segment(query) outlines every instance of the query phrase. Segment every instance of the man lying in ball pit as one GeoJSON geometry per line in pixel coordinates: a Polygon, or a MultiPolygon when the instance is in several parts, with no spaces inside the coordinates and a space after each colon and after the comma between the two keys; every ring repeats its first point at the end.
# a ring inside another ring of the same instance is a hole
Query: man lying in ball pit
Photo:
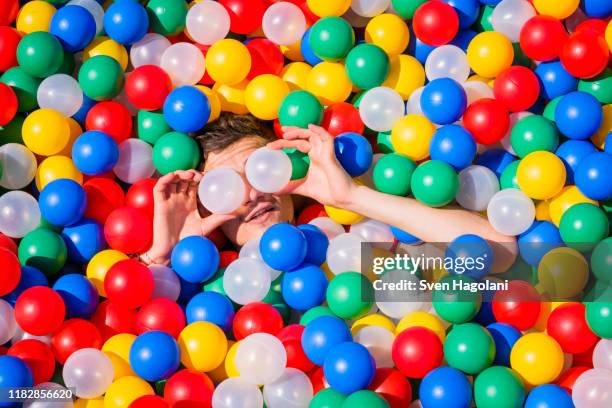
{"type": "Polygon", "coordinates": [[[182,238],[193,235],[206,236],[219,227],[230,241],[239,247],[252,239],[258,238],[273,224],[294,221],[294,201],[292,195],[304,196],[325,205],[347,210],[401,229],[427,242],[451,242],[460,235],[469,234],[477,235],[492,243],[501,243],[505,245],[493,245],[495,260],[493,270],[506,270],[513,262],[517,253],[515,238],[498,233],[483,216],[458,208],[431,208],[412,198],[389,195],[357,183],[349,176],[336,159],[333,138],[325,129],[311,124],[308,129],[283,127],[284,139],[277,139],[268,125],[250,115],[223,114],[218,120],[206,126],[201,134],[195,136],[201,147],[203,160],[198,170],[176,171],[165,175],[159,179],[154,189],[154,237],[152,247],[139,258],[147,264],[169,264],[172,249],[182,238]],[[204,173],[216,168],[229,167],[242,174],[247,160],[254,151],[265,146],[274,149],[295,148],[309,155],[310,167],[305,178],[291,182],[280,193],[268,194],[257,191],[244,180],[247,187],[246,200],[240,208],[231,214],[208,214],[198,203],[198,185],[204,173]]]}

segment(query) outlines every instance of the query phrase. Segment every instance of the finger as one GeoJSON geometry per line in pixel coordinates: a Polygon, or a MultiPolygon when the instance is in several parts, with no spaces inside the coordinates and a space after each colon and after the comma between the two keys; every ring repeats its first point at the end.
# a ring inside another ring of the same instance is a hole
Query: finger
{"type": "Polygon", "coordinates": [[[294,148],[298,150],[303,153],[308,154],[311,149],[311,145],[309,142],[302,140],[286,140],[280,139],[270,143],[266,146],[272,149],[277,150],[284,148],[294,148]]]}
{"type": "Polygon", "coordinates": [[[334,138],[331,135],[327,130],[321,127],[316,125],[310,124],[308,127],[310,131],[317,135],[322,142],[327,143],[333,143],[334,138]]]}
{"type": "Polygon", "coordinates": [[[177,193],[181,194],[185,194],[189,191],[194,175],[192,172],[183,170],[178,170],[174,173],[176,173],[179,179],[177,186],[177,193]]]}
{"type": "Polygon", "coordinates": [[[288,184],[275,194],[287,194],[296,193],[296,190],[299,190],[300,186],[304,184],[306,178],[302,178],[302,179],[290,181],[288,184]]]}
{"type": "Polygon", "coordinates": [[[226,222],[232,220],[238,216],[235,214],[212,214],[201,221],[201,230],[203,235],[205,236],[209,234],[214,230],[226,222]]]}
{"type": "Polygon", "coordinates": [[[309,139],[315,135],[316,133],[306,129],[296,129],[284,133],[283,135],[283,139],[309,139]]]}
{"type": "Polygon", "coordinates": [[[176,177],[174,173],[168,173],[157,180],[156,184],[153,190],[154,198],[159,199],[165,199],[170,192],[174,190],[174,182],[176,177]]]}

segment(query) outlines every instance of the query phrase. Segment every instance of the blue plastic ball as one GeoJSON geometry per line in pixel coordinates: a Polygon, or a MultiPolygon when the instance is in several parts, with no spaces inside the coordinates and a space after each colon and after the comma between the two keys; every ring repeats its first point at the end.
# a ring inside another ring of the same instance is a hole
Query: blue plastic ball
{"type": "Polygon", "coordinates": [[[438,78],[428,83],[423,90],[420,99],[421,108],[425,116],[435,123],[444,125],[452,123],[458,120],[463,114],[467,105],[467,97],[465,91],[461,85],[454,80],[449,78],[438,78]]]}
{"type": "Polygon", "coordinates": [[[469,29],[460,30],[455,37],[449,44],[454,45],[460,48],[465,52],[467,52],[467,48],[469,44],[472,40],[477,34],[477,32],[469,29]]]}
{"type": "Polygon", "coordinates": [[[507,166],[516,160],[515,156],[503,149],[491,149],[486,151],[477,158],[475,164],[483,166],[488,168],[495,173],[499,180],[501,175],[507,166]]]}
{"type": "MultiPolygon", "coordinates": [[[[17,357],[3,355],[5,356],[0,356],[0,388],[9,388],[32,387],[34,384],[32,372],[31,370],[25,362],[17,357]]],[[[5,407],[16,406],[11,402],[5,401],[0,403],[0,407],[5,407]]]]}
{"type": "Polygon", "coordinates": [[[580,163],[577,168],[574,176],[576,185],[585,196],[594,200],[607,200],[612,198],[612,155],[604,152],[595,152],[584,158],[580,163]]]}
{"type": "Polygon", "coordinates": [[[478,17],[480,9],[480,3],[476,0],[441,0],[444,2],[452,6],[455,10],[459,18],[459,29],[461,30],[469,28],[476,20],[478,17]]]}
{"type": "Polygon", "coordinates": [[[83,275],[79,274],[68,274],[60,277],[53,286],[53,289],[63,298],[66,309],[66,314],[67,318],[79,318],[88,319],[92,316],[96,309],[99,301],[99,296],[95,287],[89,279],[83,275]]]}
{"type": "Polygon", "coordinates": [[[371,166],[373,158],[373,152],[372,147],[368,140],[363,136],[356,133],[349,132],[338,135],[334,140],[335,153],[336,157],[342,166],[351,177],[356,177],[365,173],[371,166]]]}
{"type": "Polygon", "coordinates": [[[272,268],[278,270],[285,271],[293,269],[299,266],[304,260],[307,253],[307,241],[304,233],[296,227],[287,223],[280,223],[271,226],[265,231],[260,240],[259,247],[262,258],[267,265],[272,268]]]}
{"type": "Polygon", "coordinates": [[[525,402],[524,408],[574,408],[574,406],[571,395],[566,390],[555,384],[543,384],[532,389],[529,393],[525,402]]]}
{"type": "Polygon", "coordinates": [[[566,184],[574,184],[574,174],[579,164],[585,157],[597,151],[594,145],[590,141],[578,140],[567,140],[558,147],[555,153],[558,157],[562,159],[566,169],[566,184]]]}
{"type": "Polygon", "coordinates": [[[439,367],[429,372],[423,379],[420,385],[419,392],[419,396],[423,407],[432,408],[465,407],[469,407],[472,399],[472,389],[470,383],[465,374],[454,368],[448,367],[439,367]]]}
{"type": "Polygon", "coordinates": [[[424,43],[417,38],[416,37],[412,29],[410,29],[410,39],[408,49],[408,53],[413,56],[423,65],[425,65],[428,56],[436,47],[424,43]]]}
{"type": "Polygon", "coordinates": [[[522,336],[521,332],[509,324],[496,322],[488,325],[486,327],[494,341],[496,353],[493,364],[496,365],[510,366],[510,356],[512,348],[518,339],[522,336]]]}
{"type": "Polygon", "coordinates": [[[2,297],[6,301],[14,307],[17,298],[27,289],[34,286],[50,286],[47,277],[38,269],[32,266],[22,265],[21,268],[21,276],[18,285],[9,293],[2,297]]]}
{"type": "Polygon", "coordinates": [[[220,260],[219,253],[213,242],[207,238],[196,236],[190,236],[180,240],[171,253],[171,263],[172,267],[179,277],[190,283],[200,283],[204,282],[213,276],[218,268],[220,260]]]}
{"type": "Polygon", "coordinates": [[[71,117],[73,118],[82,125],[84,125],[86,120],[87,115],[89,111],[98,102],[84,95],[83,96],[83,102],[79,110],[71,117]]]}
{"type": "Polygon", "coordinates": [[[312,308],[321,305],[325,299],[328,280],[324,272],[320,267],[310,264],[304,264],[299,267],[283,275],[281,287],[283,298],[289,307],[300,311],[304,311],[312,308]]]}
{"type": "Polygon", "coordinates": [[[107,247],[104,235],[103,226],[94,220],[85,218],[76,223],[64,228],[61,234],[67,247],[69,261],[70,260],[77,263],[87,263],[93,256],[107,247]]]}
{"type": "Polygon", "coordinates": [[[555,109],[555,121],[561,133],[571,139],[577,139],[582,140],[587,139],[593,135],[599,128],[602,121],[603,115],[601,106],[596,98],[589,93],[577,91],[567,94],[561,98],[555,109]]]}
{"type": "Polygon", "coordinates": [[[61,7],[57,10],[51,19],[49,28],[49,32],[58,38],[66,52],[75,52],[84,49],[94,38],[96,34],[96,25],[95,20],[91,13],[86,9],[82,7],[74,5],[69,5],[61,7]]]}
{"type": "Polygon", "coordinates": [[[136,1],[116,1],[110,5],[105,14],[104,19],[104,30],[109,37],[118,43],[126,45],[132,44],[142,39],[147,32],[149,25],[149,19],[146,10],[141,4],[136,1]]]}
{"type": "Polygon", "coordinates": [[[171,335],[161,331],[149,331],[138,336],[134,341],[130,349],[129,356],[129,360],[132,370],[140,377],[150,382],[160,381],[168,378],[178,369],[180,362],[180,350],[176,341],[171,335]]]}
{"type": "Polygon", "coordinates": [[[606,138],[604,145],[604,152],[610,154],[612,154],[612,132],[609,132],[606,138]]]}
{"type": "Polygon", "coordinates": [[[228,333],[231,329],[235,312],[232,303],[227,296],[213,291],[199,293],[189,300],[186,309],[186,318],[188,324],[199,321],[205,321],[213,323],[228,333]]]}
{"type": "Polygon", "coordinates": [[[396,227],[390,226],[391,231],[395,238],[396,239],[400,242],[406,244],[416,244],[422,242],[422,240],[396,227]]]}
{"type": "Polygon", "coordinates": [[[493,252],[486,240],[479,236],[471,234],[466,234],[458,237],[450,243],[445,252],[445,258],[454,260],[446,268],[450,274],[459,275],[465,275],[475,279],[479,279],[487,275],[491,269],[494,259],[493,252]]]}
{"type": "Polygon", "coordinates": [[[119,157],[119,150],[116,141],[110,136],[100,131],[87,131],[80,135],[75,141],[72,147],[72,158],[75,165],[82,173],[93,176],[103,174],[113,169],[119,157]]]}
{"type": "Polygon", "coordinates": [[[304,259],[304,263],[308,263],[316,265],[320,265],[324,263],[326,259],[326,254],[329,243],[329,239],[327,237],[321,230],[321,229],[311,224],[304,224],[297,226],[304,234],[307,244],[307,249],[306,256],[304,259]]]}
{"type": "Polygon", "coordinates": [[[311,28],[308,28],[304,33],[301,40],[300,47],[301,53],[304,59],[309,65],[314,66],[324,61],[315,54],[310,45],[310,36],[311,28]]]}
{"type": "Polygon", "coordinates": [[[82,186],[76,182],[70,179],[57,179],[47,184],[40,193],[39,200],[39,204],[42,217],[51,224],[58,226],[65,226],[73,224],[77,222],[82,218],[87,206],[86,194],[82,186]]]}
{"type": "Polygon", "coordinates": [[[333,347],[328,353],[325,359],[323,367],[324,375],[326,380],[331,387],[344,394],[349,394],[368,387],[374,377],[376,368],[374,360],[366,347],[358,343],[350,341],[341,343],[333,347]]]}
{"type": "Polygon", "coordinates": [[[329,351],[335,346],[344,342],[352,341],[352,335],[346,323],[341,319],[337,317],[324,315],[314,319],[307,324],[302,335],[301,344],[304,352],[310,361],[317,365],[322,366],[329,351]]]}
{"type": "Polygon", "coordinates": [[[561,96],[577,90],[579,80],[568,73],[559,61],[551,61],[549,62],[542,62],[535,68],[534,72],[538,78],[540,83],[541,95],[546,99],[551,100],[559,96],[561,96]]]}
{"type": "Polygon", "coordinates": [[[519,235],[517,240],[521,257],[530,265],[536,267],[538,266],[542,257],[551,250],[564,245],[558,228],[553,223],[546,221],[535,221],[528,230],[519,235]]]}
{"type": "Polygon", "coordinates": [[[434,134],[430,143],[430,155],[431,159],[444,161],[452,166],[459,171],[469,166],[474,160],[477,150],[477,146],[471,134],[461,126],[457,125],[446,125],[438,129],[434,134]]]}
{"type": "Polygon", "coordinates": [[[612,3],[608,0],[581,0],[581,8],[588,17],[594,18],[607,19],[612,13],[612,3]]]}
{"type": "Polygon", "coordinates": [[[176,302],[182,305],[186,305],[196,294],[201,293],[202,289],[202,283],[192,283],[185,280],[179,276],[180,286],[180,290],[179,297],[176,302]]]}
{"type": "Polygon", "coordinates": [[[192,86],[184,86],[174,89],[167,97],[163,106],[163,114],[169,126],[176,131],[187,133],[199,130],[205,126],[210,116],[211,108],[208,98],[203,92],[192,86]]]}

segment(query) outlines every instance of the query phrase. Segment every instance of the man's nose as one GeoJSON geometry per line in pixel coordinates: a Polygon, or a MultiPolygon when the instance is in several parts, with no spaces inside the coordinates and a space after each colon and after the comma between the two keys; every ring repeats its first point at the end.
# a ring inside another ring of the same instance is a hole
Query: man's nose
{"type": "Polygon", "coordinates": [[[261,199],[265,194],[257,190],[249,184],[248,183],[246,184],[247,188],[247,205],[251,203],[257,202],[261,200],[261,199]]]}

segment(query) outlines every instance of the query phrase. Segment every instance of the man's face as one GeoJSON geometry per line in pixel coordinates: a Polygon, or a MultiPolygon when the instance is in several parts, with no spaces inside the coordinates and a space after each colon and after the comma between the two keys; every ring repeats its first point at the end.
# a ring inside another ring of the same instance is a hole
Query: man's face
{"type": "Polygon", "coordinates": [[[294,213],[292,200],[289,195],[277,195],[259,192],[252,187],[246,179],[244,170],[246,162],[251,153],[257,149],[265,146],[265,139],[258,137],[246,137],[234,143],[222,151],[209,153],[205,161],[204,172],[217,168],[232,168],[242,176],[247,190],[246,200],[236,212],[238,216],[234,219],[225,223],[221,228],[227,237],[235,244],[241,246],[251,239],[259,238],[268,227],[274,224],[284,222],[292,222],[294,213]]]}

